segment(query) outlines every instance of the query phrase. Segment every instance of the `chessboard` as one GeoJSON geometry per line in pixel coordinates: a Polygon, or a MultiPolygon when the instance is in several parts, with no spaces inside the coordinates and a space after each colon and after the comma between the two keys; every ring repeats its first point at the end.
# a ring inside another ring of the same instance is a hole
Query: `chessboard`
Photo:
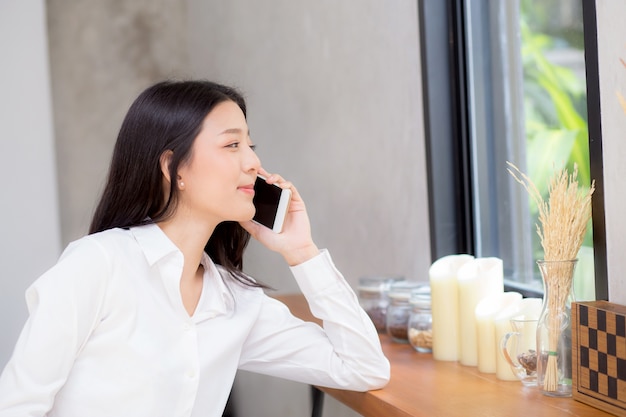
{"type": "Polygon", "coordinates": [[[594,301],[592,302],[576,302],[572,304],[572,356],[573,366],[572,370],[573,398],[579,401],[613,414],[626,417],[626,306],[619,305],[605,301],[594,301]]]}

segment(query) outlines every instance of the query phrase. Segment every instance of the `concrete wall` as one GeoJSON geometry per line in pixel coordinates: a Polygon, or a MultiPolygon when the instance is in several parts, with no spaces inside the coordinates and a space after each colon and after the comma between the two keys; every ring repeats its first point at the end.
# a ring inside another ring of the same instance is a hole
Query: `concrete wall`
{"type": "Polygon", "coordinates": [[[177,0],[149,0],[84,2],[75,0],[48,0],[48,12],[50,57],[59,184],[59,190],[63,243],[67,244],[86,233],[107,172],[110,157],[122,119],[132,101],[148,85],[167,77],[186,75],[188,66],[185,46],[187,42],[185,3],[177,0]]]}
{"type": "MultiPolygon", "coordinates": [[[[266,169],[279,172],[295,182],[307,202],[317,244],[329,248],[348,280],[355,284],[358,276],[369,273],[393,272],[424,281],[430,262],[421,99],[417,13],[415,2],[345,1],[292,1],[256,2],[245,0],[214,2],[190,1],[191,50],[189,54],[194,75],[237,85],[245,92],[249,105],[249,125],[261,159],[266,169]]],[[[282,262],[253,247],[247,259],[248,270],[283,290],[296,290],[282,262]]]]}
{"type": "MultiPolygon", "coordinates": [[[[273,1],[260,3],[249,0],[224,2],[153,0],[90,2],[49,0],[47,17],[58,182],[52,164],[49,169],[32,172],[33,178],[49,180],[50,198],[37,205],[56,209],[57,194],[61,211],[51,212],[62,233],[62,246],[84,234],[101,187],[120,122],[132,99],[147,85],[166,77],[203,77],[236,85],[246,94],[249,104],[249,122],[262,159],[268,169],[282,173],[296,183],[307,202],[317,243],[330,249],[338,266],[354,286],[360,274],[393,273],[425,281],[430,258],[428,232],[416,4],[404,1],[385,4],[376,0],[335,2],[273,1]]],[[[237,380],[236,405],[243,416],[310,415],[308,386],[243,373],[237,380]]],[[[246,258],[246,270],[283,292],[298,290],[287,269],[278,257],[253,244],[246,258]]],[[[37,68],[46,76],[44,2],[38,2],[40,20],[36,30],[18,23],[12,10],[3,10],[4,45],[20,54],[25,43],[10,40],[34,37],[41,43],[37,68]]],[[[58,232],[56,245],[46,244],[50,255],[38,270],[14,271],[22,283],[11,292],[0,293],[0,304],[16,314],[4,314],[12,319],[1,327],[19,329],[25,318],[22,290],[46,267],[51,266],[60,251],[58,232]]],[[[337,416],[355,414],[343,406],[327,398],[327,412],[337,416]]],[[[47,148],[39,147],[50,164],[56,159],[49,130],[47,148]]],[[[11,349],[16,339],[16,329],[0,342],[4,349],[11,349]]],[[[9,235],[41,230],[29,223],[9,235]]],[[[10,187],[9,200],[18,202],[23,192],[10,187]]],[[[24,209],[9,211],[3,206],[3,218],[15,218],[24,209]]],[[[28,160],[29,154],[22,153],[12,160],[18,165],[28,160]]],[[[16,72],[33,66],[16,60],[16,72]]],[[[10,79],[15,74],[3,68],[0,79],[10,79]]],[[[5,94],[0,100],[7,107],[14,105],[5,94]]],[[[29,114],[26,108],[15,108],[12,114],[29,114]]],[[[14,244],[7,233],[2,244],[14,244]]],[[[41,86],[34,93],[40,94],[49,91],[41,86]]],[[[0,359],[2,365],[9,358],[6,353],[0,359]]],[[[14,7],[22,2],[9,0],[14,7]]],[[[18,261],[28,262],[28,254],[18,261]]],[[[15,178],[14,171],[4,177],[15,178]]]]}

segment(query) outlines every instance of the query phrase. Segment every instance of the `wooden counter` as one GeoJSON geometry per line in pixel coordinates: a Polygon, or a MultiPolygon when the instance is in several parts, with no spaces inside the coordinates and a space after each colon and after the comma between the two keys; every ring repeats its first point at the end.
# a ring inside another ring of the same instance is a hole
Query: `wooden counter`
{"type": "MultiPolygon", "coordinates": [[[[456,362],[435,361],[431,354],[416,353],[409,345],[393,343],[386,335],[381,335],[382,347],[391,364],[391,380],[384,389],[362,393],[318,387],[319,389],[366,417],[391,417],[444,416],[448,417],[486,416],[501,417],[512,416],[534,417],[566,415],[570,417],[601,417],[612,415],[569,398],[554,398],[543,395],[537,388],[525,387],[519,382],[507,382],[498,380],[494,374],[483,374],[475,367],[464,366],[456,362]]],[[[303,296],[299,295],[285,295],[274,297],[285,303],[295,315],[305,320],[320,322],[311,315],[303,296]]]]}

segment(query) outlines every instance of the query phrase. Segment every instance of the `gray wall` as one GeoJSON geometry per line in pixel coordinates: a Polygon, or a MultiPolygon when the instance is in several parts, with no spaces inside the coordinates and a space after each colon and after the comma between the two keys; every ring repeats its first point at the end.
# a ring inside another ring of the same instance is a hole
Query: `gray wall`
{"type": "MultiPolygon", "coordinates": [[[[430,258],[420,74],[419,45],[416,1],[355,0],[338,2],[330,0],[258,2],[243,0],[216,2],[193,0],[189,3],[191,38],[190,62],[194,75],[237,85],[246,93],[249,104],[249,125],[262,162],[268,170],[280,172],[295,182],[306,201],[318,245],[329,248],[338,267],[355,287],[359,276],[374,273],[395,273],[426,282],[430,258]]],[[[308,416],[309,387],[251,374],[239,374],[236,384],[237,405],[244,416],[308,416]]],[[[297,291],[297,286],[280,258],[253,243],[246,257],[246,270],[283,292],[297,291]]],[[[324,415],[350,415],[355,414],[328,398],[324,415]]]]}
{"type": "MultiPolygon", "coordinates": [[[[41,18],[36,27],[42,38],[39,69],[45,74],[45,35],[48,31],[58,182],[54,181],[54,169],[33,171],[33,178],[50,180],[53,198],[58,195],[60,210],[49,213],[62,232],[62,246],[84,234],[100,190],[119,124],[132,99],[146,86],[165,77],[203,77],[236,85],[246,94],[249,104],[249,123],[264,166],[294,180],[307,202],[317,244],[330,249],[336,263],[354,286],[360,274],[393,273],[425,281],[430,259],[427,214],[416,4],[406,1],[380,2],[375,0],[334,2],[275,1],[259,3],[254,1],[213,2],[166,0],[139,0],[131,2],[85,2],[66,0],[49,0],[47,23],[41,18]]],[[[237,378],[236,401],[243,416],[309,415],[309,390],[303,385],[244,373],[237,378]]],[[[246,269],[283,293],[298,290],[282,260],[253,243],[246,258],[246,269]]],[[[9,314],[11,327],[18,330],[25,318],[22,289],[39,275],[40,270],[15,270],[19,285],[4,275],[1,283],[11,282],[12,293],[0,293],[0,304],[19,314],[9,314]]],[[[19,53],[23,43],[9,43],[10,39],[35,37],[36,32],[27,33],[6,10],[5,43],[19,53]]],[[[330,398],[326,402],[327,413],[338,416],[355,414],[330,398]]],[[[59,243],[46,246],[51,256],[43,259],[49,267],[60,251],[59,243]]],[[[27,261],[28,239],[15,260],[18,265],[27,261]]],[[[16,331],[0,343],[8,352],[15,342],[16,331]]],[[[10,201],[21,198],[20,191],[10,188],[10,201]]],[[[42,201],[40,206],[57,208],[55,199],[42,201]]],[[[55,152],[50,148],[43,154],[52,164],[55,152]]],[[[27,159],[24,151],[14,159],[17,164],[27,159]]],[[[4,218],[18,215],[3,207],[4,218]]],[[[0,68],[2,79],[15,75],[0,68]]],[[[44,103],[49,112],[49,101],[32,98],[33,102],[44,103]]],[[[0,100],[8,107],[13,104],[3,96],[0,100]]],[[[27,114],[27,109],[16,108],[14,113],[27,114]]],[[[6,352],[0,359],[2,364],[9,358],[6,352]]],[[[23,2],[8,0],[15,7],[23,2]]],[[[16,74],[27,82],[27,74],[16,74]]],[[[22,61],[17,69],[29,67],[22,61]]]]}
{"type": "MultiPolygon", "coordinates": [[[[191,50],[189,54],[194,75],[237,85],[246,93],[249,104],[249,125],[262,162],[268,170],[279,172],[295,182],[306,201],[318,244],[330,249],[338,265],[350,282],[355,283],[358,276],[369,273],[398,273],[424,281],[430,262],[422,116],[416,3],[407,1],[381,2],[377,0],[327,1],[276,1],[271,3],[243,0],[212,2],[190,1],[191,50]]],[[[247,259],[247,266],[254,274],[285,291],[297,290],[281,260],[253,246],[247,259]]]]}
{"type": "Polygon", "coordinates": [[[121,121],[132,100],[147,86],[160,79],[187,73],[188,63],[185,44],[187,44],[185,3],[175,0],[93,1],[63,0],[48,0],[48,39],[50,46],[50,58],[58,171],[61,221],[64,244],[85,234],[108,168],[109,159],[121,121]]]}

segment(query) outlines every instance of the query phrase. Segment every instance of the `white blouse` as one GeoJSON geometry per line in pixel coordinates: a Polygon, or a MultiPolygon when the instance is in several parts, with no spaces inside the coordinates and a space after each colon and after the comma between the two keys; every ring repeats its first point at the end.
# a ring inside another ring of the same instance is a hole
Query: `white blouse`
{"type": "Polygon", "coordinates": [[[286,306],[264,294],[261,289],[248,287],[234,281],[205,254],[202,261],[205,270],[202,295],[193,316],[188,315],[182,303],[179,286],[184,256],[156,224],[126,229],[114,229],[87,236],[69,245],[55,266],[40,277],[25,293],[30,314],[10,360],[0,377],[0,417],[133,417],[222,416],[237,368],[316,385],[359,391],[382,388],[389,379],[389,363],[383,354],[376,330],[348,284],[334,266],[327,252],[291,269],[315,316],[323,320],[323,328],[292,316],[286,306]]]}

